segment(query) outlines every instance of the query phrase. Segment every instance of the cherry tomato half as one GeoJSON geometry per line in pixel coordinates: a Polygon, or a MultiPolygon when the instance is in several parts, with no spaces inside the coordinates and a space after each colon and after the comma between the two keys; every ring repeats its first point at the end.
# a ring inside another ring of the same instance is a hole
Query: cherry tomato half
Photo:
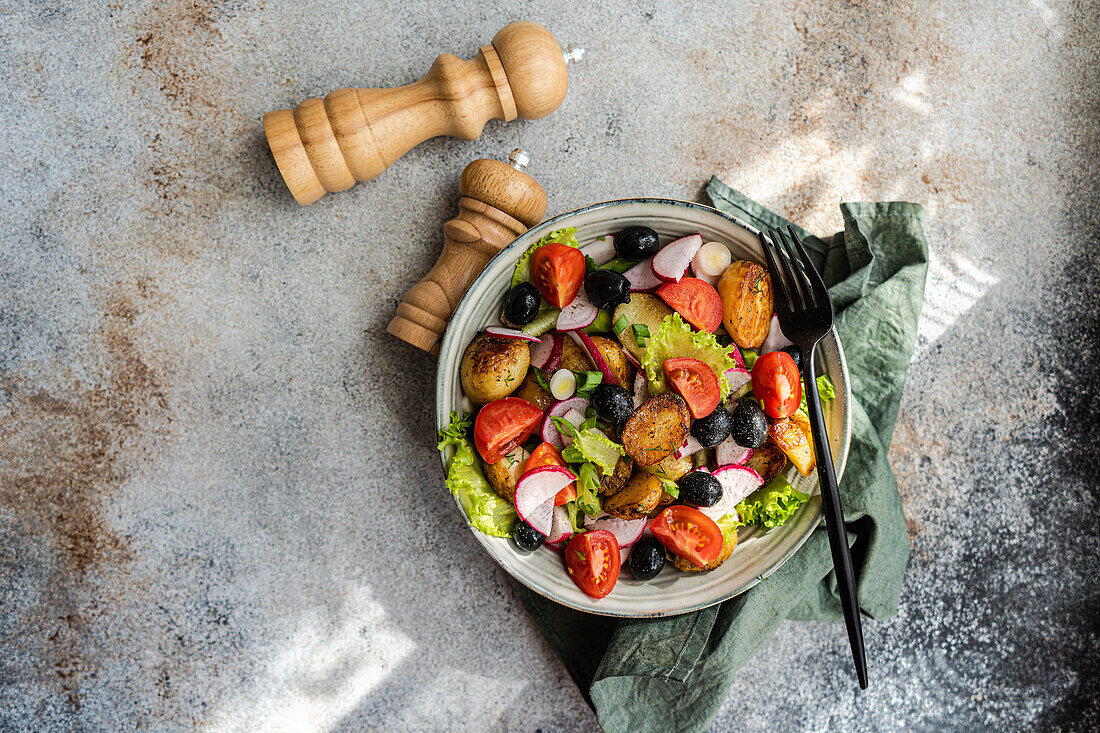
{"type": "Polygon", "coordinates": [[[561,308],[573,301],[582,285],[586,267],[585,257],[577,248],[558,243],[551,243],[538,248],[532,256],[531,267],[533,284],[543,297],[553,306],[561,308]]]}
{"type": "Polygon", "coordinates": [[[564,554],[569,575],[580,589],[590,597],[598,599],[607,596],[614,587],[620,574],[621,563],[619,546],[615,536],[607,530],[594,530],[573,535],[566,546],[564,554]]]}
{"type": "Polygon", "coordinates": [[[716,289],[708,283],[698,278],[684,277],[678,282],[664,284],[655,293],[696,329],[710,333],[715,331],[722,323],[723,315],[723,306],[721,298],[716,289]]]}
{"type": "Polygon", "coordinates": [[[703,361],[692,358],[672,358],[664,361],[662,365],[663,372],[673,391],[680,395],[686,401],[693,418],[699,419],[711,414],[720,402],[720,391],[718,379],[711,368],[703,361]]]}
{"type": "Polygon", "coordinates": [[[688,560],[698,566],[704,566],[714,561],[721,553],[723,542],[722,532],[714,520],[695,508],[681,505],[674,505],[667,508],[651,522],[650,528],[665,547],[670,551],[688,560]]]}
{"type": "Polygon", "coordinates": [[[753,366],[751,376],[753,393],[760,402],[765,413],[769,416],[776,419],[787,417],[797,411],[800,405],[802,396],[802,384],[798,368],[790,355],[782,351],[775,351],[760,356],[753,366]]]}
{"type": "Polygon", "coordinates": [[[528,401],[513,397],[506,397],[486,404],[478,413],[474,427],[474,443],[479,453],[486,463],[492,464],[498,461],[529,437],[540,423],[543,417],[542,411],[528,401]]]}
{"type": "MultiPolygon", "coordinates": [[[[551,444],[543,441],[533,452],[525,464],[525,472],[541,466],[555,466],[568,468],[559,451],[551,444]]],[[[555,506],[561,506],[577,497],[575,481],[558,492],[554,502],[555,506]]]]}

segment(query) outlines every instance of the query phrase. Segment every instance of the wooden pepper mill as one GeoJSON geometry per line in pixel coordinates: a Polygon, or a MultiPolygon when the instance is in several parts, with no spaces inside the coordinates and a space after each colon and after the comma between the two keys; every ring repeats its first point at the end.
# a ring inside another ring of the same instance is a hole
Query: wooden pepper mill
{"type": "Polygon", "coordinates": [[[541,118],[559,107],[569,86],[566,62],[580,60],[585,50],[571,48],[564,53],[548,29],[536,23],[524,21],[508,24],[469,62],[447,53],[439,56],[423,79],[409,85],[391,89],[337,89],[324,98],[309,98],[292,110],[278,110],[264,114],[263,125],[270,148],[287,187],[299,203],[307,206],[328,192],[340,191],[375,177],[414,146],[429,138],[445,135],[471,140],[476,139],[489,119],[541,118]]]}
{"type": "Polygon", "coordinates": [[[427,275],[409,290],[387,328],[388,333],[437,356],[441,338],[460,300],[473,281],[493,257],[520,235],[543,219],[547,209],[547,194],[534,179],[523,171],[530,159],[524,150],[515,150],[511,155],[508,164],[496,160],[480,159],[471,162],[462,172],[459,182],[459,215],[444,224],[444,246],[436,263],[427,275]]]}

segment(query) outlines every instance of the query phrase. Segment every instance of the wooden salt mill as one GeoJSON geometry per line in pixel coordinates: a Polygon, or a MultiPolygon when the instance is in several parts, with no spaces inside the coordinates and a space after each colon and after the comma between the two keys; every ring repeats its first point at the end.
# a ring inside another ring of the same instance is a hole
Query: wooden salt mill
{"type": "Polygon", "coordinates": [[[444,246],[436,263],[427,275],[408,291],[387,328],[389,333],[425,351],[438,355],[439,343],[455,308],[473,281],[493,257],[520,235],[543,219],[547,209],[547,196],[542,187],[522,169],[529,163],[529,155],[519,148],[511,154],[508,164],[496,160],[478,159],[466,166],[459,179],[459,215],[444,224],[444,246]]]}
{"type": "Polygon", "coordinates": [[[548,115],[562,103],[568,87],[567,61],[579,61],[585,50],[571,48],[564,53],[550,31],[535,22],[521,21],[507,25],[469,61],[447,54],[440,55],[424,77],[411,85],[389,89],[339,89],[322,98],[306,99],[293,110],[277,110],[264,115],[263,124],[268,143],[284,181],[299,204],[308,205],[328,192],[343,191],[359,181],[371,180],[418,143],[443,134],[468,140],[477,139],[488,119],[535,119],[548,115]]]}

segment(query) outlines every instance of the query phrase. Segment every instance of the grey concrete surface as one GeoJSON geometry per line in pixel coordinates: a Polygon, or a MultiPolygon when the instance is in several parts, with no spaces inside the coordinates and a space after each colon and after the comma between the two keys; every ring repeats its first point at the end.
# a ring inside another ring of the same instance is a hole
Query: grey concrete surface
{"type": "Polygon", "coordinates": [[[909,199],[925,205],[933,248],[926,308],[892,453],[911,528],[912,555],[899,616],[866,627],[873,683],[857,694],[840,625],[788,623],[738,678],[714,730],[1093,730],[1100,728],[1097,331],[1100,221],[1097,6],[1052,0],[955,2],[536,3],[185,1],[88,3],[0,1],[0,567],[0,730],[594,730],[594,717],[440,487],[433,437],[433,362],[383,332],[401,294],[435,261],[443,223],[457,207],[456,176],[468,161],[526,146],[555,213],[597,200],[640,194],[696,199],[711,173],[818,232],[837,230],[839,200],[909,199]],[[432,140],[413,151],[377,180],[302,209],[287,196],[260,138],[259,115],[342,85],[389,86],[417,79],[442,50],[469,57],[508,20],[533,19],[590,50],[560,110],[540,122],[490,123],[479,141],[432,140]]]}

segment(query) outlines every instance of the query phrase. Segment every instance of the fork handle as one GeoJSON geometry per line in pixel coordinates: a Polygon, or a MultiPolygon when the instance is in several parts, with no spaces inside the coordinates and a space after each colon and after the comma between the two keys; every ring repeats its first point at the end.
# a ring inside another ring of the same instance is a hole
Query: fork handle
{"type": "Polygon", "coordinates": [[[804,386],[814,445],[827,529],[844,617],[860,688],[865,690],[868,685],[866,654],[862,632],[855,577],[848,544],[838,485],[816,385],[816,374],[814,356],[816,343],[808,350],[800,346],[804,368],[804,386]]]}

